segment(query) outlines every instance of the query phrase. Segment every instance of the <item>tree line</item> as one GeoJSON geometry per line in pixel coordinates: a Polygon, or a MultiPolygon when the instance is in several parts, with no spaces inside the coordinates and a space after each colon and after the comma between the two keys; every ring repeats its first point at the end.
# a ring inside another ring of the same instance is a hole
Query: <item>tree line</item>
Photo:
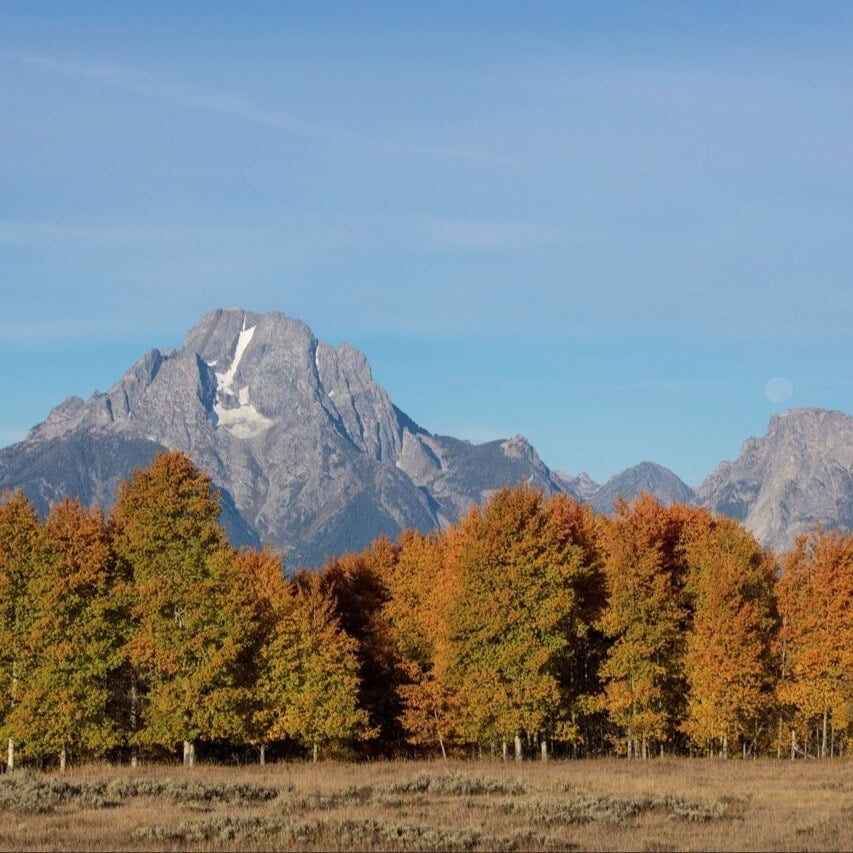
{"type": "Polygon", "coordinates": [[[331,747],[348,756],[429,754],[647,757],[666,754],[815,757],[841,756],[853,731],[853,535],[815,529],[781,557],[761,548],[741,523],[692,506],[663,506],[649,495],[617,504],[612,518],[565,495],[548,497],[529,488],[502,489],[441,532],[405,531],[395,543],[383,536],[362,552],[327,560],[322,570],[285,573],[281,555],[270,550],[232,549],[219,522],[220,507],[209,477],[181,453],[163,453],[121,485],[110,515],[68,499],[54,504],[43,522],[22,492],[6,493],[0,506],[0,733],[7,744],[7,768],[103,758],[136,762],[141,757],[161,758],[182,749],[185,764],[194,764],[197,746],[214,753],[252,748],[262,763],[270,750],[314,757],[331,747]]]}

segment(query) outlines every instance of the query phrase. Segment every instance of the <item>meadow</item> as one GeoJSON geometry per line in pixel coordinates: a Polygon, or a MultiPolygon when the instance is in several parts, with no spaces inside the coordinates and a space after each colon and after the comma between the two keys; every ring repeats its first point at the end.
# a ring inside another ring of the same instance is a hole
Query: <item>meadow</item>
{"type": "Polygon", "coordinates": [[[737,760],[665,758],[643,761],[612,759],[511,763],[496,761],[407,761],[364,763],[281,763],[250,767],[149,765],[133,768],[91,764],[59,774],[17,772],[0,778],[0,847],[4,850],[379,850],[383,851],[718,850],[853,850],[853,764],[848,760],[819,761],[737,760]]]}

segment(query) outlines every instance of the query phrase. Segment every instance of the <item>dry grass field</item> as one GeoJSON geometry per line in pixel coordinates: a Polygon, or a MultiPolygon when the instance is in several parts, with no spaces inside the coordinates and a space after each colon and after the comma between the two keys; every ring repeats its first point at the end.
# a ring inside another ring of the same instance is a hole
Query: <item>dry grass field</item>
{"type": "Polygon", "coordinates": [[[853,762],[730,761],[665,759],[642,762],[604,760],[511,764],[484,762],[412,762],[285,764],[241,768],[202,766],[191,769],[161,766],[130,768],[92,766],[71,770],[61,776],[19,773],[0,778],[0,848],[7,850],[451,850],[642,850],[853,850],[853,762]]]}

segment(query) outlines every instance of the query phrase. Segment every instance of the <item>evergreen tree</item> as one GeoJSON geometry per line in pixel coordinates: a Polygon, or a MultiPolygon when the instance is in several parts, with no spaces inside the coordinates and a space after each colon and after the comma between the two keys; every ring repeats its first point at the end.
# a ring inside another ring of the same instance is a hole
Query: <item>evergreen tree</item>
{"type": "Polygon", "coordinates": [[[139,714],[141,727],[135,736],[136,743],[172,749],[183,740],[185,763],[193,764],[197,739],[244,739],[246,689],[242,682],[241,664],[252,633],[252,611],[234,564],[233,554],[218,520],[220,512],[208,475],[201,473],[183,453],[160,453],[148,468],[136,472],[130,482],[122,483],[112,518],[116,553],[133,577],[134,599],[132,608],[133,632],[127,647],[128,658],[139,674],[141,695],[139,714]]]}

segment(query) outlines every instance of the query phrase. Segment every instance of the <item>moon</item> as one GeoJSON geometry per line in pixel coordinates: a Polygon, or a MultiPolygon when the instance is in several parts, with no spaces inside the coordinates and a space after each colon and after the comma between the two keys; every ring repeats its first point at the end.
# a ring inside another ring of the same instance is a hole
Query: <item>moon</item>
{"type": "Polygon", "coordinates": [[[789,400],[793,394],[794,387],[790,380],[782,377],[775,377],[768,382],[765,389],[765,394],[768,400],[774,403],[779,403],[789,400]]]}

